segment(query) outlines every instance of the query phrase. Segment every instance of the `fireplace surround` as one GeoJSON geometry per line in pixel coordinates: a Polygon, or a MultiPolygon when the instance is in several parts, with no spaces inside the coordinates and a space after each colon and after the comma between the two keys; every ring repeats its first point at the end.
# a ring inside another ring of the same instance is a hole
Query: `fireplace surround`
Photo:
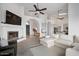
{"type": "Polygon", "coordinates": [[[18,38],[18,31],[9,31],[8,34],[8,40],[10,40],[14,38],[18,38]]]}
{"type": "Polygon", "coordinates": [[[0,30],[1,30],[0,34],[3,39],[11,41],[9,38],[13,37],[11,35],[10,37],[8,36],[9,32],[18,32],[14,35],[10,33],[12,35],[17,38],[14,39],[18,38],[17,39],[17,42],[20,42],[26,39],[26,36],[22,36],[24,35],[22,26],[17,25],[19,26],[16,25],[4,24],[1,23],[0,26],[1,26],[0,30]]]}

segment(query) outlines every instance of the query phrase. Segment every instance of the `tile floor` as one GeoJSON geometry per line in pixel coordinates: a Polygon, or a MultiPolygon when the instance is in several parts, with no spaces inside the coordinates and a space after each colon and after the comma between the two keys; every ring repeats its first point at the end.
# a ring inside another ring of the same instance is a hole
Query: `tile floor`
{"type": "Polygon", "coordinates": [[[55,46],[54,46],[50,48],[48,48],[40,44],[40,40],[36,37],[32,36],[28,37],[27,36],[26,40],[22,41],[23,42],[18,43],[17,54],[19,56],[64,56],[65,54],[65,49],[55,46]]]}

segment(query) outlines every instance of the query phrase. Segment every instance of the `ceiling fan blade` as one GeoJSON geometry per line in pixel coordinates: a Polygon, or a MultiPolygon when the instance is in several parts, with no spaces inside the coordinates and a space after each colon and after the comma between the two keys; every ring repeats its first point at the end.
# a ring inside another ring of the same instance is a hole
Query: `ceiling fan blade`
{"type": "Polygon", "coordinates": [[[39,9],[39,6],[37,2],[37,9],[39,9]]]}
{"type": "Polygon", "coordinates": [[[47,8],[44,8],[39,11],[47,10],[47,8]]]}
{"type": "Polygon", "coordinates": [[[37,11],[31,10],[27,10],[30,12],[35,12],[37,11]]]}
{"type": "Polygon", "coordinates": [[[38,9],[36,5],[33,5],[37,12],[38,9]]]}
{"type": "Polygon", "coordinates": [[[41,12],[39,13],[43,14],[45,13],[41,12]]]}

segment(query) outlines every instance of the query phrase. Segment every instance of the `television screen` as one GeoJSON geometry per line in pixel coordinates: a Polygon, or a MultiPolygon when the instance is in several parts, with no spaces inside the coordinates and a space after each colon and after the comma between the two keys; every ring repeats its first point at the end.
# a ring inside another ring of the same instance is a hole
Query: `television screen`
{"type": "Polygon", "coordinates": [[[6,11],[6,23],[9,24],[17,25],[21,25],[21,17],[18,16],[11,12],[7,10],[6,11]]]}

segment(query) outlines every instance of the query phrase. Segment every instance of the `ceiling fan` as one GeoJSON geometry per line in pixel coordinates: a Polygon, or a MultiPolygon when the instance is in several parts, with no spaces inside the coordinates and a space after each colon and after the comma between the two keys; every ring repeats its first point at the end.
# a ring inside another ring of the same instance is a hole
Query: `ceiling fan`
{"type": "Polygon", "coordinates": [[[38,5],[38,4],[39,3],[35,4],[32,6],[36,9],[34,10],[29,10],[29,12],[35,12],[35,16],[36,15],[39,13],[44,15],[45,13],[43,11],[48,9],[46,8],[44,8],[40,9],[38,5]]]}

